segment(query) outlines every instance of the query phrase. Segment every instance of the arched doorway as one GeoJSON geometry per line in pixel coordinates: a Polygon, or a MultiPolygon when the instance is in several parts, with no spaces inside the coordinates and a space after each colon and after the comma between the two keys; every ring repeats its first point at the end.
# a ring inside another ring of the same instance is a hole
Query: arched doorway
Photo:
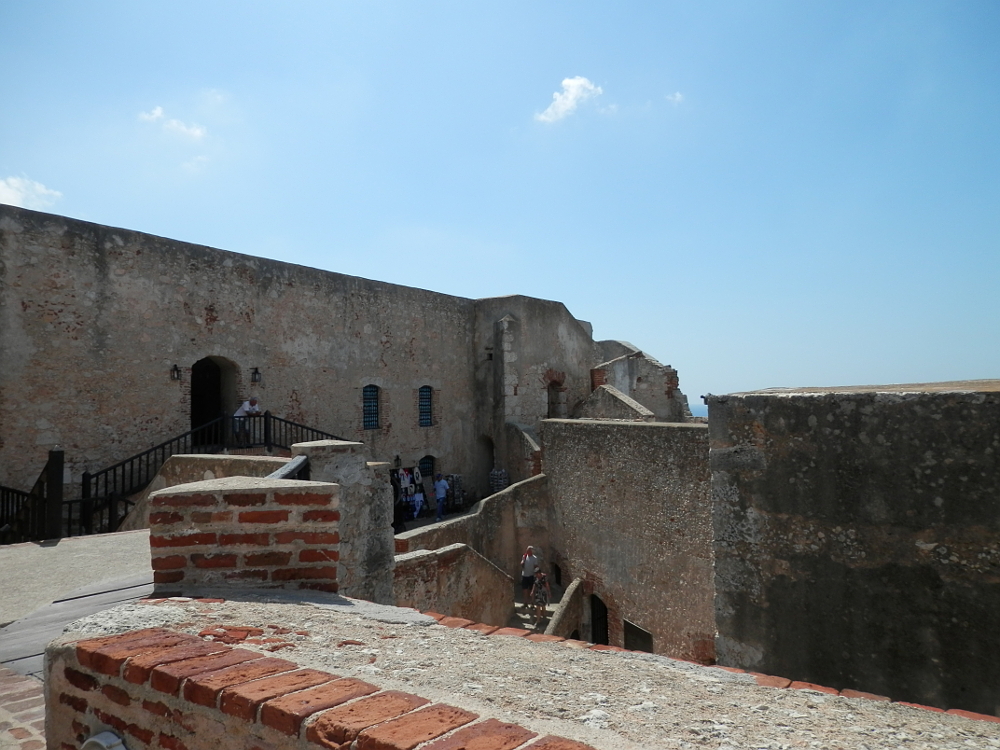
{"type": "Polygon", "coordinates": [[[608,645],[609,641],[608,624],[608,609],[604,602],[595,594],[590,596],[591,622],[591,640],[596,644],[608,645]]]}
{"type": "Polygon", "coordinates": [[[197,361],[191,368],[191,393],[190,404],[191,430],[195,429],[221,416],[230,414],[236,409],[236,366],[225,358],[210,356],[197,361]]]}

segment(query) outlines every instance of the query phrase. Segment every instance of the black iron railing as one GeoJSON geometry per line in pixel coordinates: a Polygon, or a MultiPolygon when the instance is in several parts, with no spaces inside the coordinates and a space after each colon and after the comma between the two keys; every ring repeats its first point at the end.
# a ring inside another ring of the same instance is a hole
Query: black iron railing
{"type": "MultiPolygon", "coordinates": [[[[261,447],[290,449],[293,444],[315,440],[343,439],[331,434],[266,413],[242,418],[223,416],[97,472],[83,474],[80,498],[63,501],[63,454],[61,450],[50,451],[49,460],[32,490],[27,492],[0,486],[0,543],[11,543],[115,531],[134,503],[130,498],[148,486],[167,459],[174,455],[190,453],[217,453],[227,449],[256,448],[261,447]]],[[[309,479],[308,462],[296,459],[283,469],[285,478],[309,479]]]]}
{"type": "Polygon", "coordinates": [[[84,472],[82,480],[82,500],[98,498],[109,498],[113,495],[126,498],[145,488],[170,456],[185,453],[213,453],[225,448],[229,438],[227,434],[228,422],[227,417],[221,417],[124,460],[110,467],[94,473],[84,472]]]}
{"type": "Polygon", "coordinates": [[[60,537],[61,533],[61,522],[63,498],[63,471],[64,453],[58,448],[49,451],[48,459],[33,487],[28,493],[6,487],[0,487],[0,543],[13,543],[60,537]]]}
{"type": "Polygon", "coordinates": [[[26,492],[0,485],[0,543],[15,543],[27,540],[24,533],[26,529],[38,528],[38,517],[42,508],[40,503],[35,502],[30,492],[26,492]]]}

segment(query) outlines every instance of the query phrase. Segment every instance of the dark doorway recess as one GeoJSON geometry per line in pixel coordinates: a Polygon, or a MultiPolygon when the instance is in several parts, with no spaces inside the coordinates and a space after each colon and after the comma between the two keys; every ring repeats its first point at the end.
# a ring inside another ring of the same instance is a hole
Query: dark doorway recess
{"type": "MultiPolygon", "coordinates": [[[[191,392],[190,405],[191,429],[195,429],[223,415],[231,415],[237,406],[235,389],[236,369],[234,364],[221,357],[206,357],[193,364],[191,371],[191,392]]],[[[195,435],[195,445],[200,439],[209,440],[215,439],[206,435],[201,438],[195,435]]]]}
{"type": "Polygon", "coordinates": [[[210,358],[204,358],[195,363],[192,368],[191,381],[191,429],[195,429],[217,418],[223,413],[222,396],[222,375],[220,366],[210,358]]]}
{"type": "Polygon", "coordinates": [[[624,648],[629,650],[653,653],[653,637],[652,633],[641,628],[625,619],[624,621],[624,648]]]}
{"type": "Polygon", "coordinates": [[[609,645],[608,632],[608,609],[602,600],[596,595],[590,595],[591,617],[591,639],[593,643],[598,644],[609,645]]]}

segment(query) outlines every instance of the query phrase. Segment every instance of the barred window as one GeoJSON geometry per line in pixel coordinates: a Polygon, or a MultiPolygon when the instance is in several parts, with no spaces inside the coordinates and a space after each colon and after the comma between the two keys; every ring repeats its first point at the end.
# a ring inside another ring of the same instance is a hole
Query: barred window
{"type": "Polygon", "coordinates": [[[429,386],[424,386],[419,389],[418,398],[419,427],[428,427],[433,425],[433,389],[429,386]]]}
{"type": "Polygon", "coordinates": [[[435,472],[435,456],[427,455],[419,460],[418,466],[422,476],[427,479],[434,480],[435,472]]]}
{"type": "Polygon", "coordinates": [[[379,387],[375,385],[368,385],[363,388],[363,429],[378,429],[380,425],[379,420],[379,387]]]}

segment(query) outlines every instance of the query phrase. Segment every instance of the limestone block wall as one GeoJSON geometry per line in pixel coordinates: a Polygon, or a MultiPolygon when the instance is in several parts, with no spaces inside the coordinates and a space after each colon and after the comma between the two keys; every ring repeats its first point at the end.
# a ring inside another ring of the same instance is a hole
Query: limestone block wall
{"type": "MultiPolygon", "coordinates": [[[[574,318],[562,303],[514,295],[506,297],[476,300],[475,350],[477,357],[477,381],[480,407],[489,420],[485,433],[493,440],[496,463],[508,469],[521,461],[522,447],[517,437],[504,429],[506,422],[535,430],[540,420],[549,416],[551,409],[561,410],[559,416],[569,416],[574,406],[589,394],[589,369],[598,361],[590,324],[574,318]]],[[[493,466],[483,466],[487,473],[493,466]]]]}
{"type": "Polygon", "coordinates": [[[467,545],[454,544],[434,550],[420,550],[396,556],[394,574],[395,606],[414,608],[423,611],[432,611],[501,627],[505,626],[512,616],[514,604],[512,597],[514,580],[467,545]]]}
{"type": "Polygon", "coordinates": [[[710,397],[709,401],[720,663],[840,688],[849,687],[917,703],[996,714],[1000,705],[1000,652],[996,647],[1000,605],[1000,381],[977,381],[964,383],[765,392],[710,397]]]}
{"type": "MultiPolygon", "coordinates": [[[[645,423],[547,420],[542,423],[543,463],[550,502],[550,543],[552,562],[560,566],[564,580],[583,578],[585,596],[595,595],[608,607],[608,640],[613,647],[624,645],[624,620],[652,634],[655,653],[699,661],[714,659],[713,561],[707,426],[692,424],[645,423]]],[[[589,631],[589,606],[585,606],[582,628],[589,631]]],[[[584,640],[593,638],[591,632],[580,632],[584,640]]]]}
{"type": "Polygon", "coordinates": [[[479,423],[474,355],[475,303],[471,300],[337,274],[3,205],[0,209],[0,346],[5,364],[0,370],[0,483],[30,489],[51,447],[64,447],[70,482],[77,483],[83,470],[97,471],[191,428],[191,367],[208,356],[223,370],[224,409],[231,411],[253,392],[273,414],[367,443],[374,458],[391,461],[398,453],[408,466],[431,454],[442,471],[466,474],[469,491],[485,492],[488,469],[478,466],[477,437],[489,433],[479,423]],[[379,429],[362,429],[362,387],[376,384],[380,389],[379,429]],[[434,425],[420,427],[416,392],[425,384],[434,390],[434,425]],[[261,383],[250,383],[253,367],[261,372],[261,383]],[[177,364],[182,378],[171,381],[170,369],[177,364]]]}
{"type": "Polygon", "coordinates": [[[217,588],[246,588],[309,589],[336,593],[340,576],[339,487],[332,483],[235,477],[181,485],[154,493],[150,498],[150,550],[156,591],[189,592],[217,588]]]}

